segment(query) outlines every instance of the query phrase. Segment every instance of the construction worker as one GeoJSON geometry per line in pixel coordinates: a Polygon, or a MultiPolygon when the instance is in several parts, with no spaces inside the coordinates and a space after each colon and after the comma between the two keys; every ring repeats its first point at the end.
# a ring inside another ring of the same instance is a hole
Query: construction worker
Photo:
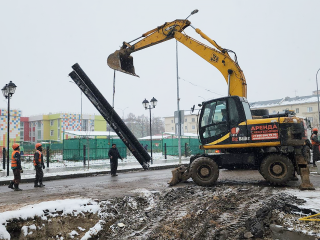
{"type": "Polygon", "coordinates": [[[45,167],[43,159],[42,148],[42,144],[40,143],[38,143],[35,145],[36,151],[34,155],[34,160],[33,162],[35,167],[36,173],[34,185],[34,187],[43,187],[46,186],[42,183],[43,179],[43,170],[41,169],[45,169],[45,167]]]}
{"type": "Polygon", "coordinates": [[[318,130],[317,128],[313,128],[311,137],[310,137],[313,148],[313,166],[316,167],[316,163],[315,162],[319,160],[319,149],[320,141],[318,139],[318,130]]]}
{"type": "Polygon", "coordinates": [[[108,153],[108,155],[110,159],[111,172],[111,176],[119,176],[115,173],[117,172],[118,163],[118,159],[119,157],[122,161],[124,159],[121,157],[119,152],[117,148],[116,149],[116,144],[112,144],[112,149],[111,147],[108,153]]]}
{"type": "Polygon", "coordinates": [[[11,188],[15,190],[13,191],[21,191],[23,190],[19,188],[19,184],[21,180],[21,174],[23,171],[21,167],[20,150],[19,144],[15,143],[12,146],[13,150],[14,150],[11,157],[11,168],[13,171],[14,178],[13,181],[10,181],[8,188],[11,188]]]}

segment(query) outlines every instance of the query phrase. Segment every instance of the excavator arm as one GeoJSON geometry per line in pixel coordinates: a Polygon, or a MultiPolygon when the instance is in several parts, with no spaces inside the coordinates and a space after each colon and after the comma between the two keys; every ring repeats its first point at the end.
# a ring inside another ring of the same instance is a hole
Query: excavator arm
{"type": "Polygon", "coordinates": [[[133,58],[129,55],[132,53],[143,49],[163,42],[174,38],[183,44],[219,70],[224,77],[228,85],[228,96],[234,96],[247,97],[247,90],[246,81],[243,72],[236,61],[230,58],[228,52],[233,52],[223,48],[197,28],[195,30],[199,35],[215,47],[210,47],[190,37],[182,32],[186,27],[191,26],[191,22],[187,20],[175,20],[175,21],[167,23],[145,33],[141,36],[142,40],[132,45],[129,43],[124,42],[122,47],[109,56],[107,62],[112,69],[136,76],[135,69],[133,63],[133,58]]]}

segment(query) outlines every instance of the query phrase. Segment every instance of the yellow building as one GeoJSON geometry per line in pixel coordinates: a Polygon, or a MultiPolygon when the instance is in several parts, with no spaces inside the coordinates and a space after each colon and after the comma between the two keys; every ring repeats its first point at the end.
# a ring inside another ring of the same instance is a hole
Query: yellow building
{"type": "Polygon", "coordinates": [[[107,131],[107,126],[106,122],[102,116],[98,115],[92,115],[82,114],[82,118],[80,114],[58,113],[57,114],[53,114],[33,116],[29,117],[29,136],[31,142],[48,141],[62,141],[64,131],[107,131]]]}

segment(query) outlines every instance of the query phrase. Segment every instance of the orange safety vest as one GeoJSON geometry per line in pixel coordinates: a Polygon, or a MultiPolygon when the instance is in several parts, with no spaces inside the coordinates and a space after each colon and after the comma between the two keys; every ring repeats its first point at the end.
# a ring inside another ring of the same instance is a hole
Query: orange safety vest
{"type": "MultiPolygon", "coordinates": [[[[38,150],[35,151],[39,153],[39,159],[38,160],[41,165],[41,163],[42,159],[41,161],[41,155],[42,155],[40,151],[38,150]]],[[[35,159],[33,160],[34,166],[37,166],[35,159]]]]}
{"type": "Polygon", "coordinates": [[[17,162],[15,158],[14,157],[14,156],[17,152],[20,153],[18,150],[16,150],[12,152],[11,168],[16,168],[17,166],[17,162]]]}
{"type": "Polygon", "coordinates": [[[314,136],[315,135],[317,134],[312,134],[310,138],[311,140],[312,145],[319,145],[319,143],[316,143],[316,142],[312,140],[314,136]]]}

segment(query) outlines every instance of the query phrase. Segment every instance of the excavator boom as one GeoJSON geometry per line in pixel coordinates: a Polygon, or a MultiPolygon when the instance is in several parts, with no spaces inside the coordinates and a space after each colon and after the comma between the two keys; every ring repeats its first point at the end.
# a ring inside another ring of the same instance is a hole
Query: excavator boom
{"type": "Polygon", "coordinates": [[[132,45],[128,43],[124,42],[122,47],[109,56],[107,62],[110,68],[138,77],[135,70],[131,53],[138,51],[174,38],[183,44],[218,69],[222,74],[228,84],[228,92],[230,96],[234,96],[247,97],[247,92],[246,81],[243,73],[237,62],[231,59],[228,53],[232,51],[223,48],[197,28],[195,31],[203,38],[214,46],[210,47],[190,37],[182,32],[186,27],[191,26],[191,22],[187,20],[176,20],[165,24],[164,24],[141,35],[142,40],[132,45]]]}

